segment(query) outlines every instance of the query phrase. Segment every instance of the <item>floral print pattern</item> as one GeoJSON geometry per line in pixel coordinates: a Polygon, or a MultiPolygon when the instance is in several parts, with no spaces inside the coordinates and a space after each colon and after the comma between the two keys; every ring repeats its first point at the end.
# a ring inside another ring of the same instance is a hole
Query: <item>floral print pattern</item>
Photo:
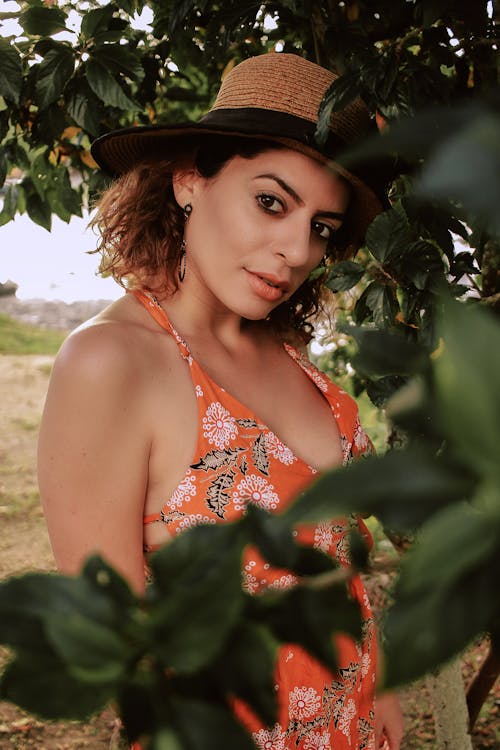
{"type": "MultiPolygon", "coordinates": [[[[258,417],[214,382],[191,356],[184,340],[175,332],[162,309],[146,294],[134,292],[160,325],[177,340],[181,356],[189,363],[199,414],[199,435],[195,455],[183,478],[160,512],[147,517],[145,523],[162,522],[172,535],[196,525],[236,520],[245,513],[249,502],[272,512],[280,512],[315,479],[318,472],[297,456],[258,417]]],[[[374,626],[366,593],[359,577],[350,582],[351,595],[359,602],[364,620],[362,641],[356,643],[344,636],[338,636],[339,673],[334,675],[294,644],[285,644],[279,650],[275,677],[279,708],[278,722],[272,727],[264,727],[242,702],[234,701],[235,714],[251,733],[258,750],[374,750],[373,689],[376,671],[374,626]]],[[[286,352],[308,376],[328,401],[340,432],[344,465],[371,450],[371,443],[361,427],[353,399],[329,380],[302,354],[293,347],[285,345],[286,352]]],[[[342,564],[349,564],[349,533],[357,519],[334,519],[330,522],[299,526],[292,532],[298,543],[310,545],[335,558],[342,564]]],[[[242,568],[242,586],[252,596],[269,589],[285,589],[296,585],[297,577],[288,571],[274,569],[253,548],[245,550],[242,568]]]]}
{"type": "Polygon", "coordinates": [[[280,499],[274,490],[274,486],[268,482],[265,478],[255,474],[249,474],[239,483],[233,495],[236,510],[244,510],[246,503],[250,502],[266,510],[276,510],[280,499]]]}
{"type": "Polygon", "coordinates": [[[231,440],[235,438],[238,432],[235,418],[231,416],[228,410],[223,407],[221,403],[217,402],[213,402],[209,406],[203,419],[203,436],[207,439],[209,443],[214,445],[220,449],[225,448],[229,445],[231,440]]]}

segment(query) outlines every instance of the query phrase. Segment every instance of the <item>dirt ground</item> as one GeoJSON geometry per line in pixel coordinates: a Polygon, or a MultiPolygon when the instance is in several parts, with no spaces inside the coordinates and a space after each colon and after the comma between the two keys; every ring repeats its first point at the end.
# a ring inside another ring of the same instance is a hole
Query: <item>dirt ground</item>
{"type": "MultiPolygon", "coordinates": [[[[0,520],[2,532],[0,536],[0,578],[33,570],[52,570],[53,560],[39,500],[35,473],[36,437],[53,358],[48,356],[30,355],[20,356],[0,355],[0,520]]],[[[0,750],[108,750],[115,719],[110,711],[106,711],[87,724],[42,722],[26,714],[10,704],[0,703],[0,750]]],[[[402,750],[436,750],[430,704],[423,684],[404,691],[402,698],[408,728],[402,750]]],[[[474,750],[492,750],[500,748],[499,722],[500,686],[483,712],[474,734],[474,750]]],[[[478,646],[470,650],[464,662],[465,672],[471,674],[483,656],[484,647],[478,646]]]]}

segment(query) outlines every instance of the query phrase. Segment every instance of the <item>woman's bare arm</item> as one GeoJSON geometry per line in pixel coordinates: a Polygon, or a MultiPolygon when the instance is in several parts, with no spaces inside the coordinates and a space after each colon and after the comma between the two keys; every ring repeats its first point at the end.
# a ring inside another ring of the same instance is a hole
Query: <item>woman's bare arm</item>
{"type": "Polygon", "coordinates": [[[53,550],[58,567],[64,572],[76,573],[89,553],[98,552],[128,579],[135,590],[142,591],[144,586],[142,543],[142,520],[145,494],[147,489],[150,440],[141,405],[144,384],[141,380],[141,367],[134,357],[134,352],[120,324],[104,323],[81,330],[69,337],[57,358],[51,378],[39,436],[39,485],[53,550]]]}

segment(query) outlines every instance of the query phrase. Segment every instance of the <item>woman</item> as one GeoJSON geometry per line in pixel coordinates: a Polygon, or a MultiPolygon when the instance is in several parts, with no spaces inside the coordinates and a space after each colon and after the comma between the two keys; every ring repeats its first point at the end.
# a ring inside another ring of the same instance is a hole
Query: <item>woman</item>
{"type": "MultiPolygon", "coordinates": [[[[335,75],[295,55],[273,54],[250,59],[235,67],[224,80],[213,109],[198,123],[172,127],[134,128],[107,134],[92,146],[95,161],[119,178],[103,196],[96,221],[101,231],[102,266],[130,291],[70,336],[56,359],[40,433],[39,462],[40,487],[55,556],[60,569],[76,573],[86,555],[99,550],[141,592],[144,587],[144,555],[191,525],[236,519],[250,501],[270,510],[281,510],[320,472],[341,464],[370,447],[350,398],[317,371],[300,350],[310,337],[312,315],[317,311],[325,263],[351,255],[382,204],[366,178],[324,164],[370,127],[368,113],[359,100],[333,116],[325,146],[315,140],[319,104],[335,75]]],[[[395,698],[381,697],[373,714],[375,663],[373,628],[363,585],[357,579],[352,585],[366,618],[364,643],[339,640],[342,673],[335,679],[300,649],[287,646],[280,655],[276,678],[280,699],[280,719],[274,728],[262,727],[240,707],[236,709],[261,748],[373,748],[384,742],[393,750],[398,749],[403,727],[395,698]]],[[[274,571],[252,551],[244,561],[244,584],[250,592],[291,584],[286,571],[274,571]]],[[[343,523],[299,530],[299,538],[344,559],[348,526],[343,523]]]]}

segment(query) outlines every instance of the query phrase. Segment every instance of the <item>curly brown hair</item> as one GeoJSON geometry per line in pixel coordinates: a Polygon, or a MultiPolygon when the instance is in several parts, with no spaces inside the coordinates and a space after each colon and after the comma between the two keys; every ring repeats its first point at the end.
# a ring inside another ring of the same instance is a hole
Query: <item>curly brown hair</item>
{"type": "MultiPolygon", "coordinates": [[[[193,163],[200,174],[207,178],[214,177],[231,158],[238,156],[249,159],[267,150],[287,148],[279,144],[259,139],[211,136],[200,141],[170,159],[144,161],[119,178],[104,192],[96,206],[97,212],[90,225],[99,230],[100,238],[96,251],[102,253],[99,270],[102,275],[110,275],[124,288],[140,287],[156,294],[173,294],[179,286],[178,271],[185,218],[183,210],[175,200],[172,179],[174,169],[183,164],[193,163]],[[149,279],[163,277],[165,282],[151,286],[149,279]]],[[[349,209],[344,223],[331,242],[321,268],[314,271],[291,297],[272,311],[266,321],[281,338],[301,339],[307,343],[312,336],[314,319],[323,307],[326,290],[324,285],[329,265],[352,255],[349,209]]]]}

